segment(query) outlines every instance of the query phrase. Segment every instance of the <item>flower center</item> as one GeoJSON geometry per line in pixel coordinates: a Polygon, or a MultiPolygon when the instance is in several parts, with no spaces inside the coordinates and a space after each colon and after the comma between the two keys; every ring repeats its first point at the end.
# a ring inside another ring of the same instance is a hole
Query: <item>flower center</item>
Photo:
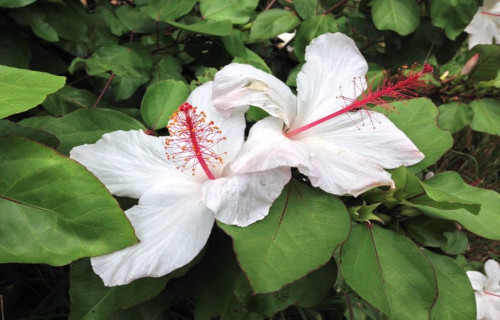
{"type": "Polygon", "coordinates": [[[198,112],[198,108],[193,106],[186,102],[180,106],[178,110],[172,115],[168,124],[169,136],[166,137],[165,144],[167,159],[181,164],[176,168],[182,171],[190,168],[194,176],[196,167],[199,163],[209,179],[215,179],[209,167],[214,167],[218,164],[222,164],[223,160],[221,154],[217,154],[215,150],[216,143],[226,139],[222,134],[220,128],[215,125],[213,121],[207,122],[205,111],[198,112]]]}
{"type": "MultiPolygon", "coordinates": [[[[405,74],[407,68],[405,65],[398,74],[392,77],[386,78],[381,86],[374,91],[369,89],[361,95],[361,99],[353,99],[341,96],[340,98],[350,103],[345,103],[345,107],[333,113],[299,128],[284,133],[288,138],[314,127],[331,119],[347,112],[361,108],[367,108],[367,104],[378,105],[390,110],[394,108],[390,104],[390,100],[403,100],[412,98],[417,96],[417,90],[422,89],[426,87],[426,83],[420,79],[424,75],[433,71],[432,65],[425,64],[422,71],[416,72],[412,70],[405,74]]],[[[353,86],[359,87],[355,78],[353,86]]]]}

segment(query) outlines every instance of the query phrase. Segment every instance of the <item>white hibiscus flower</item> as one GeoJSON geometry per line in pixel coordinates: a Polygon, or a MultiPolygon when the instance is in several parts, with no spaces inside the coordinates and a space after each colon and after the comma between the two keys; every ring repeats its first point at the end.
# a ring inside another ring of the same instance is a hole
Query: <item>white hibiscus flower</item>
{"type": "MultiPolygon", "coordinates": [[[[412,97],[411,87],[422,85],[418,80],[422,73],[413,73],[408,77],[401,77],[400,81],[388,83],[386,89],[375,92],[362,101],[356,101],[366,87],[365,77],[368,67],[366,62],[352,40],[343,34],[337,33],[323,35],[313,40],[306,50],[306,61],[297,77],[297,96],[282,82],[273,76],[248,65],[230,64],[217,73],[214,82],[214,106],[227,116],[251,105],[262,108],[271,115],[255,124],[251,129],[248,138],[239,154],[230,166],[237,173],[257,172],[282,167],[297,167],[301,173],[309,177],[312,184],[330,193],[338,195],[350,194],[356,196],[376,186],[393,185],[390,174],[383,168],[396,168],[402,165],[413,165],[425,157],[410,140],[382,113],[358,109],[369,103],[385,103],[382,97],[387,94],[402,98],[412,97]]],[[[430,72],[431,66],[425,66],[426,72],[430,72]]]]}
{"type": "Polygon", "coordinates": [[[492,44],[495,38],[496,43],[500,43],[500,1],[496,0],[484,0],[483,6],[479,7],[471,22],[469,24],[465,29],[466,32],[470,34],[469,43],[469,49],[470,49],[479,44],[492,44]]]}
{"type": "Polygon", "coordinates": [[[500,320],[500,267],[498,262],[490,259],[485,263],[484,268],[487,276],[484,276],[481,272],[473,271],[468,271],[467,274],[474,290],[477,309],[477,320],[500,320]]]}
{"type": "Polygon", "coordinates": [[[290,171],[283,169],[245,174],[234,174],[227,165],[237,154],[244,139],[245,122],[243,112],[236,112],[229,118],[221,116],[211,104],[212,82],[195,89],[186,102],[171,119],[169,123],[170,137],[153,137],[141,131],[118,131],[106,134],[94,144],[78,146],[71,150],[71,157],[85,166],[99,178],[114,195],[140,199],[138,204],[125,212],[132,224],[140,242],[124,249],[105,255],[91,258],[92,267],[108,286],[123,285],[141,277],[159,277],[185,265],[194,259],[204,246],[210,234],[215,219],[227,224],[246,226],[266,216],[272,203],[279,195],[283,187],[290,179],[290,171]]]}

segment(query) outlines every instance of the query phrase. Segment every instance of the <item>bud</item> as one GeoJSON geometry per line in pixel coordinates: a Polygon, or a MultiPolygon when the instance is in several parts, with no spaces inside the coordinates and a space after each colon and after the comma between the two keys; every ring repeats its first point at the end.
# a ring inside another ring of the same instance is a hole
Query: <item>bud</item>
{"type": "Polygon", "coordinates": [[[477,53],[471,57],[465,64],[461,71],[462,76],[463,75],[467,75],[470,74],[475,67],[478,61],[479,57],[479,53],[477,53]]]}

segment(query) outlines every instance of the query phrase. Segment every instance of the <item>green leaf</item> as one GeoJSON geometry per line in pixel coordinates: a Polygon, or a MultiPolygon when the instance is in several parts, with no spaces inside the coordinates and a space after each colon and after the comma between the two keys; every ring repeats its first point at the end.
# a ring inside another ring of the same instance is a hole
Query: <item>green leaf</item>
{"type": "Polygon", "coordinates": [[[436,276],[439,293],[438,298],[431,312],[431,319],[440,320],[471,319],[475,319],[476,315],[475,299],[471,284],[465,272],[459,267],[455,261],[448,257],[436,254],[424,249],[423,251],[433,266],[436,276]]]}
{"type": "Polygon", "coordinates": [[[407,35],[414,31],[419,26],[420,19],[419,9],[416,0],[373,0],[372,5],[372,16],[375,26],[380,30],[391,30],[396,32],[400,35],[407,35]]]}
{"type": "Polygon", "coordinates": [[[418,198],[412,199],[412,205],[419,209],[423,213],[431,217],[456,221],[470,231],[483,237],[498,240],[500,239],[500,216],[497,209],[500,208],[500,194],[494,191],[475,187],[466,184],[457,172],[445,172],[425,181],[426,184],[462,199],[482,204],[478,215],[473,215],[467,210],[462,208],[452,209],[446,209],[430,207],[424,204],[418,204],[418,198]]]}
{"type": "Polygon", "coordinates": [[[151,55],[145,47],[138,45],[131,46],[109,45],[105,45],[96,50],[94,54],[89,59],[83,59],[78,57],[73,60],[68,71],[72,73],[84,67],[89,75],[97,75],[110,71],[114,74],[120,77],[124,77],[141,78],[150,73],[152,68],[152,60],[151,55]]]}
{"type": "Polygon", "coordinates": [[[0,0],[0,7],[14,8],[26,6],[36,1],[37,0],[0,0]]]}
{"type": "Polygon", "coordinates": [[[71,149],[76,146],[88,143],[94,143],[101,138],[104,133],[120,130],[128,130],[145,129],[141,123],[133,118],[123,113],[117,111],[106,109],[81,109],[60,118],[55,119],[49,119],[44,123],[39,123],[38,128],[46,131],[54,135],[59,139],[61,143],[58,149],[62,154],[68,154],[71,149]]]}
{"type": "Polygon", "coordinates": [[[249,20],[259,1],[257,0],[227,0],[223,1],[217,0],[200,0],[200,9],[203,19],[209,19],[217,21],[229,20],[234,24],[244,24],[249,20]]]}
{"type": "Polygon", "coordinates": [[[478,62],[473,70],[470,74],[470,78],[474,80],[480,81],[484,81],[493,80],[497,77],[498,71],[500,68],[500,46],[490,45],[477,45],[469,52],[468,56],[469,58],[476,54],[479,54],[478,62]]]}
{"type": "Polygon", "coordinates": [[[454,102],[449,102],[439,106],[439,116],[438,121],[439,127],[443,129],[448,130],[452,133],[458,132],[469,124],[473,116],[473,112],[469,105],[464,103],[454,102]]]}
{"type": "Polygon", "coordinates": [[[168,23],[178,28],[196,33],[205,34],[207,35],[226,36],[231,34],[232,26],[231,21],[227,20],[220,21],[208,20],[204,20],[188,25],[169,20],[168,23]]]}
{"type": "Polygon", "coordinates": [[[160,60],[154,68],[152,77],[151,84],[164,80],[171,79],[184,82],[186,81],[182,75],[182,70],[183,64],[181,60],[169,55],[167,55],[160,60]]]}
{"type": "Polygon", "coordinates": [[[431,309],[437,297],[436,282],[435,275],[427,258],[415,244],[405,237],[390,230],[384,229],[376,225],[359,224],[351,230],[351,234],[342,247],[340,259],[340,269],[348,285],[353,289],[364,299],[387,315],[391,319],[427,320],[431,309]]]}
{"type": "Polygon", "coordinates": [[[35,35],[44,40],[51,42],[55,42],[59,41],[59,37],[55,28],[50,25],[46,14],[35,7],[33,11],[32,8],[24,8],[20,10],[15,11],[11,13],[12,17],[21,24],[29,25],[35,35]]]}
{"type": "Polygon", "coordinates": [[[313,16],[303,21],[299,28],[295,37],[293,45],[294,51],[299,61],[304,61],[305,51],[306,46],[315,38],[322,34],[329,32],[336,32],[338,28],[337,27],[335,19],[332,15],[320,15],[318,16],[313,16]]]}
{"type": "Polygon", "coordinates": [[[266,316],[272,318],[275,313],[285,309],[291,305],[296,304],[303,308],[315,308],[328,294],[336,281],[337,275],[337,267],[333,260],[331,262],[317,270],[312,272],[302,279],[287,286],[276,292],[262,295],[255,295],[250,299],[248,309],[265,315],[266,316]]]}
{"type": "Polygon", "coordinates": [[[64,85],[65,81],[65,77],[57,76],[46,73],[14,68],[0,65],[0,101],[2,106],[0,110],[0,118],[4,118],[10,115],[26,111],[38,105],[45,99],[47,95],[56,91],[64,85]]]}
{"type": "Polygon", "coordinates": [[[317,14],[319,3],[317,0],[294,0],[293,3],[295,10],[299,15],[302,19],[306,19],[306,20],[317,14]]]}
{"type": "Polygon", "coordinates": [[[474,113],[470,126],[473,130],[477,131],[484,132],[495,135],[500,135],[500,105],[498,100],[489,98],[491,99],[486,99],[474,100],[469,104],[474,113]]]}
{"type": "Polygon", "coordinates": [[[87,24],[84,17],[85,13],[82,6],[79,5],[75,6],[70,2],[51,3],[47,1],[39,2],[35,5],[25,9],[38,14],[42,13],[47,15],[47,21],[51,27],[55,29],[59,37],[71,41],[89,43],[89,38],[87,34],[88,30],[87,24]]]}
{"type": "Polygon", "coordinates": [[[283,9],[270,9],[272,10],[265,11],[258,14],[252,25],[250,33],[250,41],[266,40],[274,37],[280,34],[291,30],[297,26],[300,22],[299,18],[291,12],[283,9]]]}
{"type": "Polygon", "coordinates": [[[20,137],[0,138],[0,171],[2,175],[0,182],[0,210],[2,214],[2,222],[0,226],[0,262],[44,263],[59,266],[80,258],[105,254],[133,244],[137,241],[133,229],[116,201],[105,187],[84,167],[47,147],[20,137]]]}
{"type": "Polygon", "coordinates": [[[421,162],[409,167],[409,170],[414,173],[422,170],[435,163],[446,151],[450,149],[453,143],[453,139],[450,133],[437,127],[438,108],[429,100],[424,98],[419,98],[406,101],[396,102],[393,104],[396,110],[386,115],[397,127],[403,131],[425,156],[421,162]]]}
{"type": "Polygon", "coordinates": [[[443,234],[446,238],[446,242],[441,248],[444,252],[448,254],[453,255],[463,254],[466,250],[469,244],[468,241],[467,236],[465,232],[459,231],[452,232],[446,232],[443,234]]]}
{"type": "Polygon", "coordinates": [[[477,2],[470,0],[430,0],[430,12],[432,23],[436,26],[444,29],[447,37],[453,40],[462,32],[472,19],[477,10],[477,2]]]}
{"type": "Polygon", "coordinates": [[[112,287],[105,287],[99,277],[93,271],[88,259],[72,262],[70,272],[70,288],[69,292],[72,303],[69,319],[74,320],[108,319],[117,311],[124,308],[128,308],[135,305],[148,300],[160,293],[166,285],[169,277],[139,279],[127,285],[112,287]]]}
{"type": "Polygon", "coordinates": [[[170,117],[184,101],[185,102],[189,94],[189,89],[187,85],[182,82],[171,80],[167,80],[156,83],[148,88],[143,98],[141,105],[141,115],[148,127],[153,130],[166,127],[170,117]]]}
{"type": "Polygon", "coordinates": [[[233,29],[231,36],[222,37],[221,39],[225,49],[236,58],[231,62],[238,63],[249,64],[253,66],[266,72],[271,73],[271,71],[264,60],[258,55],[254,52],[246,47],[243,40],[243,35],[241,31],[237,29],[233,29]]]}
{"type": "Polygon", "coordinates": [[[350,222],[347,210],[339,199],[323,192],[318,189],[313,189],[298,182],[291,182],[271,207],[269,215],[263,220],[244,228],[219,224],[223,230],[233,238],[233,245],[240,265],[250,282],[255,293],[269,293],[277,290],[327,263],[337,246],[344,241],[349,232],[350,222]]]}
{"type": "Polygon", "coordinates": [[[53,135],[45,131],[33,128],[23,126],[13,122],[6,120],[0,120],[0,136],[19,136],[28,138],[32,140],[37,141],[46,145],[53,148],[57,148],[59,144],[59,140],[53,135]]]}
{"type": "Polygon", "coordinates": [[[419,242],[426,246],[433,247],[441,247],[446,243],[447,239],[444,235],[445,232],[453,232],[456,228],[455,224],[452,221],[439,219],[431,218],[424,216],[418,216],[418,217],[407,220],[404,225],[407,231],[419,242]]]}
{"type": "Polygon", "coordinates": [[[124,5],[115,10],[114,11],[117,17],[126,28],[128,30],[137,33],[143,33],[145,34],[154,33],[156,29],[156,21],[150,18],[147,14],[128,5],[124,5]]]}
{"type": "Polygon", "coordinates": [[[152,19],[156,21],[161,21],[174,20],[188,13],[194,7],[196,0],[181,0],[183,1],[175,0],[136,0],[135,3],[139,6],[139,10],[145,13],[152,19]]]}
{"type": "MultiPolygon", "coordinates": [[[[88,90],[75,88],[70,86],[65,86],[53,94],[50,94],[42,104],[45,109],[52,115],[59,116],[65,115],[81,108],[89,108],[93,106],[97,99],[97,96],[88,90]]],[[[105,103],[105,101],[101,101],[99,105],[102,107],[105,103]]]]}

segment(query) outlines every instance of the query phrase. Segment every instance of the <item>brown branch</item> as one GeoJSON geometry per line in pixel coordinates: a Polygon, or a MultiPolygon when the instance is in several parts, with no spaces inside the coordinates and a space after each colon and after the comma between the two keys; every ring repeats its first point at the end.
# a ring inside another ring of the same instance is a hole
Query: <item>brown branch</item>
{"type": "Polygon", "coordinates": [[[109,87],[112,81],[115,76],[112,72],[104,87],[97,99],[92,108],[96,108],[98,104],[101,100],[103,96],[109,87]]]}

